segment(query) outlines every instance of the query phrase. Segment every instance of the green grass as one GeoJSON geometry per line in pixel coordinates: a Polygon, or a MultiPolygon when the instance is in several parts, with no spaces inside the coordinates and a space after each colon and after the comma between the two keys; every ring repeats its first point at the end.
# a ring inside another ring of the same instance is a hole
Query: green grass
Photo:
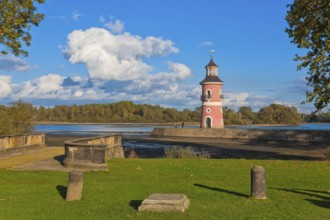
{"type": "Polygon", "coordinates": [[[168,219],[308,219],[329,219],[330,213],[330,194],[325,191],[330,189],[330,162],[324,162],[257,160],[227,160],[175,159],[117,159],[109,161],[109,172],[95,172],[85,173],[84,180],[83,197],[81,201],[69,202],[64,200],[68,177],[68,173],[41,171],[14,171],[0,170],[0,219],[168,219]],[[136,209],[140,202],[151,193],[185,193],[191,201],[190,206],[185,213],[138,213],[136,209]],[[267,171],[267,200],[256,200],[249,198],[250,192],[250,168],[254,165],[262,165],[267,171]]]}

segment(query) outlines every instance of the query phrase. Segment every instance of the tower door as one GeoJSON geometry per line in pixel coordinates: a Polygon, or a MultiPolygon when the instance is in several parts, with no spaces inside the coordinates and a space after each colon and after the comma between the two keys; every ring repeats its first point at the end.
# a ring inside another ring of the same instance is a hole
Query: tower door
{"type": "Polygon", "coordinates": [[[211,128],[211,118],[206,118],[206,124],[207,128],[211,128]]]}

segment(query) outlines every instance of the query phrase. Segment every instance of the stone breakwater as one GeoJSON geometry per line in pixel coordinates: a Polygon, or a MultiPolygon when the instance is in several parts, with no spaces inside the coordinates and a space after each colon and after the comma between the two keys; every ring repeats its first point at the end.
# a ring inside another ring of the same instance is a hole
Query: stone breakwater
{"type": "Polygon", "coordinates": [[[150,136],[155,138],[168,137],[181,137],[204,138],[212,138],[235,139],[257,140],[274,141],[288,141],[309,142],[313,142],[330,143],[330,130],[264,130],[242,129],[220,129],[198,128],[155,128],[152,132],[150,136]]]}

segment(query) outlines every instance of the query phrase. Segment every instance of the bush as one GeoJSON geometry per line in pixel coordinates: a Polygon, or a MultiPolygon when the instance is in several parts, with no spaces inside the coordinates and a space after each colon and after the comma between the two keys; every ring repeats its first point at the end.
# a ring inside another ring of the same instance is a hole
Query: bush
{"type": "Polygon", "coordinates": [[[176,159],[181,158],[193,158],[208,159],[210,158],[210,154],[209,153],[205,151],[199,152],[195,151],[195,149],[191,147],[185,147],[175,146],[171,146],[173,147],[166,148],[164,149],[165,157],[168,158],[172,158],[176,159]]]}

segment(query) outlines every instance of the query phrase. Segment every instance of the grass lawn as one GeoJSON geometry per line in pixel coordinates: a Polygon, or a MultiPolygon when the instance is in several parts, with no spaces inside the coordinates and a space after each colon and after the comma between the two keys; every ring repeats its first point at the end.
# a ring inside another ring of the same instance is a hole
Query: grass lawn
{"type": "Polygon", "coordinates": [[[95,172],[85,173],[84,180],[83,196],[82,201],[68,202],[64,199],[67,185],[68,173],[49,171],[20,171],[0,170],[0,219],[168,219],[300,219],[330,219],[330,193],[325,192],[330,189],[330,162],[324,162],[260,160],[238,160],[166,159],[118,159],[109,161],[109,172],[95,172]],[[191,201],[190,206],[185,213],[137,213],[137,207],[150,193],[185,193],[191,201]],[[256,200],[249,198],[250,192],[250,168],[254,165],[262,165],[267,171],[267,200],[256,200]]]}

